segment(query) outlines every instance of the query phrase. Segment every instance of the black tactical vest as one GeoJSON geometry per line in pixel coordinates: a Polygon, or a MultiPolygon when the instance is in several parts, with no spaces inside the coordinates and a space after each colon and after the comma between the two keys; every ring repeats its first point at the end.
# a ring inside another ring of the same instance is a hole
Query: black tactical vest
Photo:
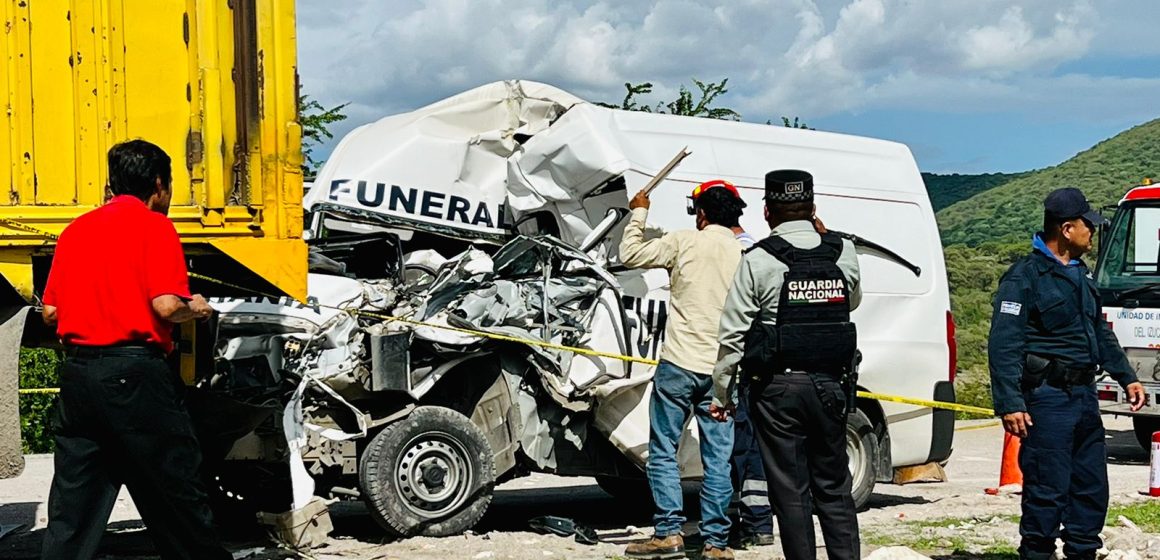
{"type": "Polygon", "coordinates": [[[814,249],[803,249],[795,247],[780,237],[769,237],[757,243],[750,250],[761,248],[788,266],[779,296],[776,326],[770,326],[757,318],[746,336],[742,367],[753,374],[788,370],[830,374],[837,376],[847,374],[852,370],[857,350],[856,328],[849,315],[849,288],[845,276],[836,264],[842,250],[842,239],[835,234],[822,234],[822,243],[814,249]]]}

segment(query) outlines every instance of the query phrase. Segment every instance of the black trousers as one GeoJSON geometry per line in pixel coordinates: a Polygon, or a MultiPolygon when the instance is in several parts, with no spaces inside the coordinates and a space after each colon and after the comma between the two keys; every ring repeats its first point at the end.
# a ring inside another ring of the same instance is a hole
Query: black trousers
{"type": "Polygon", "coordinates": [[[784,554],[788,560],[814,560],[817,552],[812,518],[816,507],[828,556],[832,560],[855,560],[860,558],[860,541],[854,502],[852,496],[845,433],[845,416],[841,411],[844,395],[837,381],[820,381],[818,388],[808,374],[773,375],[754,383],[750,392],[750,412],[763,458],[771,503],[778,521],[784,554]],[[832,406],[826,407],[818,393],[823,393],[832,406]]]}
{"type": "Polygon", "coordinates": [[[215,535],[205,490],[198,476],[202,456],[188,414],[183,404],[181,380],[168,366],[159,353],[133,347],[87,350],[67,358],[61,370],[61,391],[54,418],[55,470],[48,505],[49,520],[42,551],[43,560],[94,558],[121,485],[126,484],[162,559],[231,559],[215,535]]]}

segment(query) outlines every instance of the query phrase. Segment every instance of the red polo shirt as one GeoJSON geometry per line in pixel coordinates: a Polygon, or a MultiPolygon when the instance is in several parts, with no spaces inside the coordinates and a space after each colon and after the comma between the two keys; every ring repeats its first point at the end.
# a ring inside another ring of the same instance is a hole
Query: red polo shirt
{"type": "Polygon", "coordinates": [[[169,294],[189,299],[188,275],[180,240],[172,223],[165,215],[151,211],[141,200],[131,196],[122,195],[74,220],[59,238],[44,294],[44,303],[57,308],[57,333],[64,344],[83,346],[102,346],[139,343],[153,344],[168,352],[172,351],[172,325],[155,314],[151,305],[154,298],[169,294]]]}

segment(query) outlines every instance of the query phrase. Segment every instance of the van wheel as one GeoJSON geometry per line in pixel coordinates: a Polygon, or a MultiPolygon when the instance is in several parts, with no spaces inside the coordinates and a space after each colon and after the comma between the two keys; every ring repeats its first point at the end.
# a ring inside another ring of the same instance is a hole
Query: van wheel
{"type": "Polygon", "coordinates": [[[877,480],[876,463],[879,442],[874,432],[873,427],[865,413],[856,408],[853,413],[847,415],[846,433],[849,468],[852,478],[852,494],[855,505],[858,510],[864,509],[870,498],[877,480]]]}
{"type": "Polygon", "coordinates": [[[444,537],[461,533],[473,527],[483,516],[492,498],[496,475],[492,451],[482,431],[463,415],[449,408],[426,406],[415,409],[408,417],[387,426],[372,439],[360,458],[359,474],[362,491],[373,518],[390,534],[401,537],[420,536],[444,537]]]}
{"type": "Polygon", "coordinates": [[[1160,430],[1160,418],[1147,416],[1132,416],[1134,430],[1136,438],[1140,446],[1146,450],[1151,450],[1153,433],[1160,430]]]}

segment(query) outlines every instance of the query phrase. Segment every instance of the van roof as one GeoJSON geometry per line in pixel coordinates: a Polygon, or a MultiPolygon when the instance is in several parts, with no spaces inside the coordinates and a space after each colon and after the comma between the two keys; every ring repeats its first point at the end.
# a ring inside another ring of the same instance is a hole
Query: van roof
{"type": "Polygon", "coordinates": [[[357,128],[343,137],[315,179],[323,188],[312,188],[303,199],[305,209],[321,203],[398,220],[489,235],[505,235],[502,217],[509,214],[517,220],[536,211],[571,212],[557,203],[595,196],[611,181],[622,176],[629,187],[638,189],[686,146],[692,153],[666,180],[694,184],[719,177],[736,184],[746,197],[760,198],[766,172],[781,168],[797,168],[812,172],[818,194],[891,199],[926,200],[924,185],[909,149],[900,143],[848,135],[768,125],[602,108],[549,85],[523,81],[505,81],[485,85],[406,113],[389,116],[357,128]]]}
{"type": "Polygon", "coordinates": [[[902,143],[851,135],[770,125],[609,109],[589,104],[572,107],[570,111],[604,112],[612,122],[610,127],[623,136],[620,147],[633,169],[648,173],[654,172],[671,158],[682,144],[688,144],[692,152],[708,151],[712,157],[690,157],[672,174],[672,178],[698,181],[704,178],[724,178],[742,187],[763,188],[765,173],[774,169],[791,168],[803,169],[812,173],[819,188],[838,187],[926,194],[911,151],[902,143]]]}
{"type": "MultiPolygon", "coordinates": [[[[360,137],[376,137],[372,143],[381,147],[380,131],[397,131],[404,120],[408,125],[427,115],[477,111],[506,99],[526,104],[530,100],[565,108],[564,113],[587,112],[589,118],[608,121],[606,126],[627,139],[620,146],[632,169],[651,174],[665,164],[684,143],[711,153],[712,157],[690,157],[672,174],[671,179],[697,181],[701,178],[725,178],[742,187],[763,188],[765,172],[779,168],[799,168],[812,172],[820,189],[826,186],[926,194],[909,147],[897,142],[846,134],[753,123],[622,110],[601,107],[553,86],[528,80],[513,80],[489,83],[438,101],[408,113],[393,115],[360,127],[348,135],[351,142],[360,137]]],[[[532,127],[531,133],[541,132],[552,118],[550,111],[533,109],[521,115],[521,121],[532,127]]],[[[334,155],[343,156],[341,146],[334,155]]]]}

